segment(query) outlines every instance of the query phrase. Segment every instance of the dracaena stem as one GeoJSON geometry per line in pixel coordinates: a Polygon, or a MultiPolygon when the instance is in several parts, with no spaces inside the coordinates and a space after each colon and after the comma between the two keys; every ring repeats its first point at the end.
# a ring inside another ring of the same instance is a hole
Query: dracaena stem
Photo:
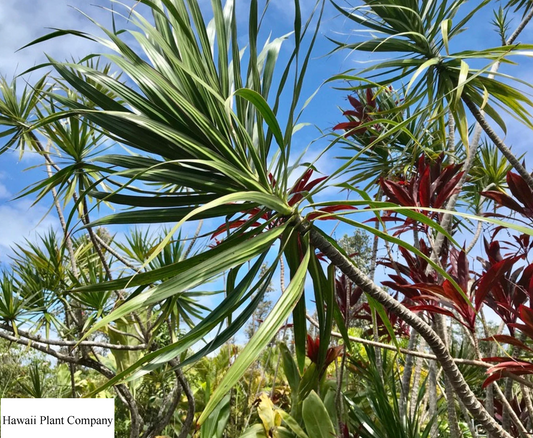
{"type": "Polygon", "coordinates": [[[498,135],[496,133],[489,124],[480,110],[466,95],[461,98],[483,130],[517,172],[520,174],[529,187],[533,190],[533,178],[526,169],[498,135]]]}
{"type": "Polygon", "coordinates": [[[425,339],[448,378],[457,396],[465,405],[474,418],[490,432],[499,438],[512,438],[488,413],[472,391],[466,382],[441,338],[427,323],[400,303],[372,281],[367,276],[339,251],[315,228],[311,227],[309,231],[311,244],[329,258],[332,263],[351,280],[369,295],[412,327],[425,339]]]}

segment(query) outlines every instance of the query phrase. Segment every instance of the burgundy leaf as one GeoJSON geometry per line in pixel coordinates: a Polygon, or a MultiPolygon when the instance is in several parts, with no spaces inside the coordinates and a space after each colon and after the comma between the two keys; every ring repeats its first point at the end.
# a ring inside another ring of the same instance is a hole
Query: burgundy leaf
{"type": "Polygon", "coordinates": [[[499,371],[490,375],[483,383],[482,386],[483,389],[487,388],[489,385],[502,378],[503,376],[503,371],[499,371]]]}
{"type": "Polygon", "coordinates": [[[419,205],[425,207],[431,207],[431,200],[430,187],[431,183],[430,178],[430,169],[428,166],[423,173],[419,183],[418,189],[419,199],[419,205]]]}
{"type": "Polygon", "coordinates": [[[290,193],[297,193],[303,191],[303,189],[309,180],[313,172],[313,168],[308,168],[295,184],[291,190],[290,193]]]}
{"type": "Polygon", "coordinates": [[[453,312],[449,311],[438,306],[432,305],[419,305],[415,306],[410,306],[409,309],[413,312],[428,311],[430,314],[435,313],[442,314],[451,317],[456,320],[457,320],[457,318],[453,312]]]}
{"type": "Polygon", "coordinates": [[[323,214],[326,213],[333,213],[338,211],[351,210],[356,210],[357,208],[352,206],[344,205],[334,205],[319,209],[316,211],[310,213],[306,216],[306,220],[310,221],[315,220],[332,220],[339,219],[335,216],[323,214]]]}
{"type": "Polygon", "coordinates": [[[366,91],[366,101],[367,105],[373,109],[377,108],[376,107],[374,94],[372,89],[371,88],[367,88],[366,91]]]}
{"type": "Polygon", "coordinates": [[[410,193],[401,185],[395,182],[388,180],[381,179],[381,185],[385,194],[391,199],[391,201],[402,206],[414,206],[416,205],[410,193]]]}
{"type": "MultiPolygon", "coordinates": [[[[231,229],[239,228],[240,227],[248,222],[247,220],[237,220],[230,223],[219,226],[216,231],[212,234],[211,239],[215,238],[219,235],[231,229]]],[[[254,227],[261,225],[257,221],[250,225],[254,227]]]]}
{"type": "Polygon", "coordinates": [[[433,204],[433,208],[439,208],[443,207],[450,197],[459,189],[457,186],[458,183],[464,173],[465,172],[460,172],[454,176],[439,192],[433,204]]]}
{"type": "Polygon", "coordinates": [[[469,263],[464,250],[459,251],[453,247],[450,254],[450,261],[451,265],[450,274],[457,282],[463,290],[468,290],[468,283],[470,279],[469,270],[469,263]]]}
{"type": "Polygon", "coordinates": [[[533,339],[533,328],[530,327],[524,324],[514,323],[509,323],[508,326],[512,328],[515,328],[521,331],[527,335],[530,339],[533,339]]]}
{"type": "Polygon", "coordinates": [[[327,179],[328,177],[329,176],[326,176],[322,177],[316,178],[304,186],[303,191],[308,192],[321,182],[327,179]]]}
{"type": "Polygon", "coordinates": [[[308,333],[307,338],[307,356],[312,362],[316,364],[318,361],[318,353],[320,344],[320,340],[318,337],[314,340],[308,333]]]}
{"type": "Polygon", "coordinates": [[[492,264],[496,263],[502,260],[503,260],[503,258],[500,252],[500,246],[498,241],[493,241],[489,244],[486,239],[484,239],[484,243],[486,252],[489,257],[489,262],[492,264]]]}
{"type": "Polygon", "coordinates": [[[347,116],[354,117],[360,120],[362,119],[362,113],[352,110],[347,110],[343,112],[343,116],[347,116]]]}
{"type": "Polygon", "coordinates": [[[518,257],[509,258],[502,260],[492,265],[487,272],[484,273],[477,284],[475,296],[476,310],[479,310],[484,302],[487,296],[493,289],[496,285],[502,281],[507,273],[521,256],[516,256],[518,257]]]}
{"type": "Polygon", "coordinates": [[[512,210],[520,213],[524,213],[524,208],[518,204],[515,200],[508,195],[497,191],[485,191],[480,194],[493,200],[497,203],[512,210]]]}
{"type": "Polygon", "coordinates": [[[358,129],[354,129],[359,127],[362,123],[362,121],[351,121],[349,122],[342,122],[338,124],[333,127],[333,130],[342,130],[349,131],[349,134],[362,134],[367,131],[367,127],[362,127],[358,129]]]}
{"type": "Polygon", "coordinates": [[[533,329],[533,311],[531,308],[527,307],[524,305],[520,305],[519,308],[519,312],[521,320],[525,323],[525,325],[532,329],[533,329]]]}
{"type": "Polygon", "coordinates": [[[364,107],[362,103],[357,99],[353,96],[350,95],[349,94],[348,99],[350,103],[356,111],[362,114],[364,110],[364,107]]]}
{"type": "Polygon", "coordinates": [[[326,358],[324,363],[324,367],[326,367],[330,365],[341,353],[345,346],[341,345],[340,346],[332,347],[328,348],[326,355],[326,358]]]}
{"type": "Polygon", "coordinates": [[[532,192],[528,185],[521,176],[513,172],[509,171],[507,174],[507,181],[509,188],[514,196],[531,212],[533,208],[533,197],[532,192]]]}

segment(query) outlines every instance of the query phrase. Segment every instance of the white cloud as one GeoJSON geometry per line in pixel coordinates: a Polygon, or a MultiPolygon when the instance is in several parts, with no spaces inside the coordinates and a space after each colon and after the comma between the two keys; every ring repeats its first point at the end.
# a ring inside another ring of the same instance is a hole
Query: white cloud
{"type": "Polygon", "coordinates": [[[0,261],[6,263],[9,261],[9,255],[12,254],[11,247],[17,243],[22,243],[24,238],[34,241],[37,234],[42,234],[51,229],[59,229],[58,221],[51,215],[46,215],[47,209],[43,206],[38,205],[32,207],[30,200],[25,199],[14,202],[5,202],[0,205],[0,261]]]}
{"type": "Polygon", "coordinates": [[[5,185],[1,183],[0,184],[0,199],[3,199],[8,198],[12,195],[5,185]]]}
{"type": "MultiPolygon", "coordinates": [[[[15,74],[19,74],[33,66],[46,61],[45,53],[60,61],[69,59],[73,57],[82,57],[94,51],[101,52],[101,48],[88,39],[71,36],[64,36],[32,46],[17,52],[20,48],[34,40],[53,31],[52,28],[67,29],[73,29],[93,34],[98,34],[98,28],[80,13],[79,9],[106,27],[111,27],[111,16],[110,12],[102,8],[110,5],[110,0],[97,0],[89,3],[84,0],[17,0],[0,2],[0,58],[2,62],[0,73],[9,78],[15,74]]],[[[39,77],[40,73],[34,73],[35,77],[39,77]]]]}

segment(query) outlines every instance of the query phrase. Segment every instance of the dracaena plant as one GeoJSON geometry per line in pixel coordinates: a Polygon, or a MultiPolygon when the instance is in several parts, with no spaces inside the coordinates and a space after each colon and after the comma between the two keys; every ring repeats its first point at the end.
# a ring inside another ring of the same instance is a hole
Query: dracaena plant
{"type": "MultiPolygon", "coordinates": [[[[367,193],[361,192],[362,200],[317,202],[316,194],[333,185],[332,177],[324,179],[315,163],[292,160],[293,133],[298,129],[304,80],[319,29],[324,4],[319,0],[310,16],[304,18],[296,0],[293,33],[264,43],[260,42],[261,17],[257,0],[247,3],[247,44],[241,44],[235,2],[212,1],[212,20],[209,24],[197,0],[140,0],[153,15],[150,23],[134,8],[125,8],[135,30],[117,31],[95,24],[103,36],[93,36],[73,31],[56,31],[38,41],[70,34],[95,40],[112,51],[103,55],[121,73],[120,77],[94,65],[48,61],[71,92],[45,92],[43,96],[58,111],[42,117],[28,129],[53,126],[60,118],[81,120],[123,145],[132,153],[99,154],[91,159],[99,174],[90,187],[83,186],[82,201],[88,196],[118,206],[134,207],[93,221],[89,226],[148,223],[174,223],[134,275],[75,288],[70,293],[124,291],[128,298],[101,316],[84,331],[84,340],[115,322],[148,307],[169,311],[180,298],[212,279],[226,273],[225,298],[179,339],[146,355],[109,380],[100,390],[129,378],[135,379],[169,362],[176,371],[209,354],[234,336],[252,314],[268,288],[279,260],[284,257],[292,279],[277,303],[222,379],[197,421],[202,425],[292,313],[297,369],[301,374],[305,366],[306,316],[305,281],[309,275],[318,316],[320,342],[316,356],[316,369],[320,370],[328,360],[329,339],[334,319],[347,337],[342,320],[335,311],[335,280],[337,268],[374,300],[374,307],[387,310],[423,336],[465,407],[489,431],[499,437],[510,437],[488,413],[468,386],[443,341],[427,323],[365,275],[319,226],[324,219],[338,219],[350,226],[363,228],[422,257],[453,285],[456,294],[465,295],[460,283],[465,277],[443,267],[409,243],[347,216],[363,205],[386,211],[399,206],[391,202],[372,202],[367,193]],[[144,270],[172,240],[174,232],[187,221],[209,218],[211,243],[205,250],[156,269],[144,270]],[[290,37],[293,44],[284,65],[277,65],[281,45],[290,37]],[[213,331],[215,337],[198,351],[186,355],[190,348],[213,331]],[[110,184],[110,192],[95,189],[102,178],[110,184]],[[273,258],[270,269],[260,271],[267,256],[273,258]],[[330,266],[320,263],[318,250],[330,266]],[[136,39],[131,45],[126,34],[136,39]]],[[[464,85],[464,68],[457,54],[448,60],[435,59],[430,72],[443,72],[441,83],[447,93],[458,79],[466,94],[477,103],[483,85],[496,100],[507,101],[514,98],[521,115],[525,113],[515,92],[505,97],[510,87],[466,75],[471,80],[464,85]]],[[[406,123],[386,118],[369,122],[379,137],[407,131],[406,123]]],[[[413,33],[424,55],[412,65],[425,71],[424,56],[435,55],[432,43],[439,30],[431,29],[421,40],[413,33]]],[[[453,238],[429,216],[416,210],[417,205],[401,209],[405,216],[453,238]]],[[[419,5],[411,3],[396,9],[403,14],[402,19],[389,21],[408,27],[419,14],[419,5]]],[[[434,19],[451,18],[460,3],[455,3],[451,11],[420,2],[429,8],[426,26],[434,19]]],[[[480,57],[499,60],[502,49],[484,51],[480,57]]],[[[461,116],[460,94],[455,99],[448,94],[456,116],[461,116]]],[[[416,83],[405,99],[410,103],[424,87],[416,83]]],[[[413,50],[417,46],[390,38],[392,43],[413,50]]],[[[386,5],[372,5],[388,20],[386,5]]],[[[387,39],[366,46],[390,48],[387,39]]],[[[343,177],[345,167],[341,166],[332,176],[343,177]]],[[[462,29],[464,20],[450,35],[462,29]]],[[[361,112],[348,117],[367,117],[361,112]]]]}
{"type": "MultiPolygon", "coordinates": [[[[496,78],[494,69],[489,76],[491,65],[509,61],[506,57],[521,49],[530,50],[528,45],[512,45],[515,35],[506,40],[504,45],[483,50],[462,50],[454,52],[454,40],[466,30],[466,26],[479,10],[487,5],[489,1],[483,1],[458,19],[457,14],[464,0],[434,4],[424,1],[419,2],[410,0],[386,0],[378,2],[368,1],[356,7],[336,5],[337,10],[356,25],[372,32],[372,38],[348,43],[335,41],[339,48],[369,52],[389,53],[397,56],[393,59],[375,63],[352,77],[345,73],[338,79],[366,80],[362,84],[351,89],[367,88],[368,83],[387,87],[400,79],[409,78],[403,107],[413,107],[424,98],[430,103],[423,108],[430,108],[431,118],[438,119],[443,131],[447,114],[451,115],[456,123],[463,145],[468,146],[468,122],[465,108],[466,106],[489,137],[532,189],[533,179],[524,167],[490,126],[484,116],[483,110],[505,131],[505,124],[495,107],[501,108],[530,127],[530,100],[511,86],[496,78]],[[485,67],[473,68],[470,63],[480,61],[485,67]]],[[[389,122],[387,132],[395,124],[389,122]]]]}
{"type": "Polygon", "coordinates": [[[413,110],[403,105],[405,89],[395,90],[390,86],[357,90],[348,96],[349,109],[343,110],[343,115],[348,120],[334,125],[333,129],[344,131],[343,137],[336,139],[347,153],[339,157],[349,163],[349,182],[353,184],[366,183],[365,190],[369,189],[381,178],[387,178],[397,173],[399,169],[406,169],[412,166],[421,152],[434,156],[443,150],[445,140],[434,119],[421,109],[413,110]],[[391,125],[396,127],[406,125],[406,129],[392,129],[391,125]]]}

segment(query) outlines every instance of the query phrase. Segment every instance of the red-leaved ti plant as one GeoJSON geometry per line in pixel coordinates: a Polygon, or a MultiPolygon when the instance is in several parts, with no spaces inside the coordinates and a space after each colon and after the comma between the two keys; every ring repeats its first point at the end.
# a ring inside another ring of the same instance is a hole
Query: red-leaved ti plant
{"type": "Polygon", "coordinates": [[[480,193],[484,196],[495,201],[498,205],[509,208],[511,210],[519,213],[526,218],[533,219],[533,192],[520,175],[510,171],[507,174],[506,180],[509,188],[514,198],[507,194],[499,191],[487,191],[480,193]]]}
{"type": "Polygon", "coordinates": [[[524,303],[533,291],[531,282],[533,273],[533,265],[514,269],[517,262],[523,259],[522,255],[517,256],[503,257],[500,250],[500,244],[498,241],[488,242],[485,239],[485,249],[489,260],[484,263],[485,271],[476,282],[474,286],[475,290],[476,302],[481,303],[485,303],[494,310],[497,315],[506,323],[512,336],[514,334],[515,323],[518,316],[518,309],[520,305],[524,303]]]}
{"type": "MultiPolygon", "coordinates": [[[[464,252],[453,248],[448,252],[449,260],[447,264],[445,256],[440,261],[445,266],[449,264],[448,273],[459,287],[461,291],[448,279],[441,280],[438,274],[432,269],[428,269],[428,261],[421,256],[413,254],[406,249],[400,247],[399,250],[405,260],[405,264],[396,261],[382,260],[380,264],[395,270],[397,274],[389,274],[390,281],[383,281],[383,285],[404,295],[403,304],[413,311],[418,312],[424,311],[441,314],[454,318],[470,330],[475,331],[476,309],[472,302],[469,290],[470,275],[468,260],[464,252]]],[[[422,238],[419,242],[419,250],[429,258],[431,250],[422,238]]]]}
{"type": "MultiPolygon", "coordinates": [[[[320,338],[318,337],[314,339],[308,334],[307,337],[307,350],[306,355],[314,364],[318,364],[318,357],[320,346],[320,338]]],[[[327,348],[326,357],[323,366],[319,373],[321,377],[327,368],[341,353],[344,347],[343,345],[327,348]]]]}
{"type": "MultiPolygon", "coordinates": [[[[484,388],[491,383],[505,377],[505,373],[511,373],[519,376],[524,375],[533,374],[533,363],[522,359],[506,357],[494,357],[484,358],[483,360],[490,363],[495,363],[497,364],[487,370],[488,377],[483,384],[484,388]]],[[[518,309],[519,317],[523,323],[512,323],[508,325],[511,328],[517,328],[529,338],[533,340],[533,309],[522,304],[518,309]]],[[[501,335],[497,336],[493,336],[486,340],[496,341],[500,343],[506,343],[512,345],[520,350],[531,352],[532,350],[523,342],[512,336],[501,335]]]]}
{"type": "MultiPolygon", "coordinates": [[[[533,308],[525,305],[526,301],[533,302],[533,264],[522,263],[532,248],[531,236],[524,234],[513,236],[514,242],[504,242],[508,248],[515,248],[514,252],[502,256],[500,241],[494,239],[495,235],[500,231],[502,227],[497,227],[490,242],[485,239],[485,249],[488,259],[484,261],[484,272],[475,283],[477,301],[487,303],[506,324],[510,335],[495,335],[483,340],[512,345],[514,348],[512,356],[521,351],[529,354],[533,351],[524,341],[533,340],[533,308]],[[516,337],[516,329],[524,336],[523,340],[516,337]]],[[[521,176],[509,171],[506,179],[512,195],[498,191],[486,191],[481,194],[495,202],[498,207],[506,207],[522,216],[521,221],[529,225],[533,217],[533,192],[527,185],[521,176]]],[[[488,377],[483,384],[484,387],[510,373],[520,376],[524,375],[533,374],[533,363],[523,359],[507,355],[503,357],[490,357],[482,360],[496,364],[487,370],[488,377]]],[[[500,214],[489,213],[490,216],[505,217],[500,214]]]]}
{"type": "Polygon", "coordinates": [[[364,134],[369,129],[365,126],[360,126],[373,120],[373,113],[380,112],[376,105],[376,100],[373,92],[371,88],[365,90],[364,95],[366,99],[362,102],[354,96],[348,96],[348,99],[353,109],[347,110],[343,112],[343,115],[348,118],[348,122],[342,122],[333,127],[334,130],[345,130],[345,137],[364,134]]]}
{"type": "MultiPolygon", "coordinates": [[[[441,154],[437,159],[432,161],[423,155],[419,158],[416,169],[416,173],[408,179],[401,177],[395,180],[381,178],[380,185],[387,200],[400,206],[432,208],[440,209],[444,207],[448,199],[459,189],[457,185],[464,172],[460,171],[462,164],[456,164],[443,165],[444,154],[441,154]]],[[[386,221],[399,221],[403,223],[397,228],[397,235],[416,227],[423,232],[428,227],[409,218],[405,219],[397,217],[396,213],[392,212],[382,218],[386,221]]],[[[418,211],[433,219],[437,219],[441,214],[424,210],[418,211]]]]}

